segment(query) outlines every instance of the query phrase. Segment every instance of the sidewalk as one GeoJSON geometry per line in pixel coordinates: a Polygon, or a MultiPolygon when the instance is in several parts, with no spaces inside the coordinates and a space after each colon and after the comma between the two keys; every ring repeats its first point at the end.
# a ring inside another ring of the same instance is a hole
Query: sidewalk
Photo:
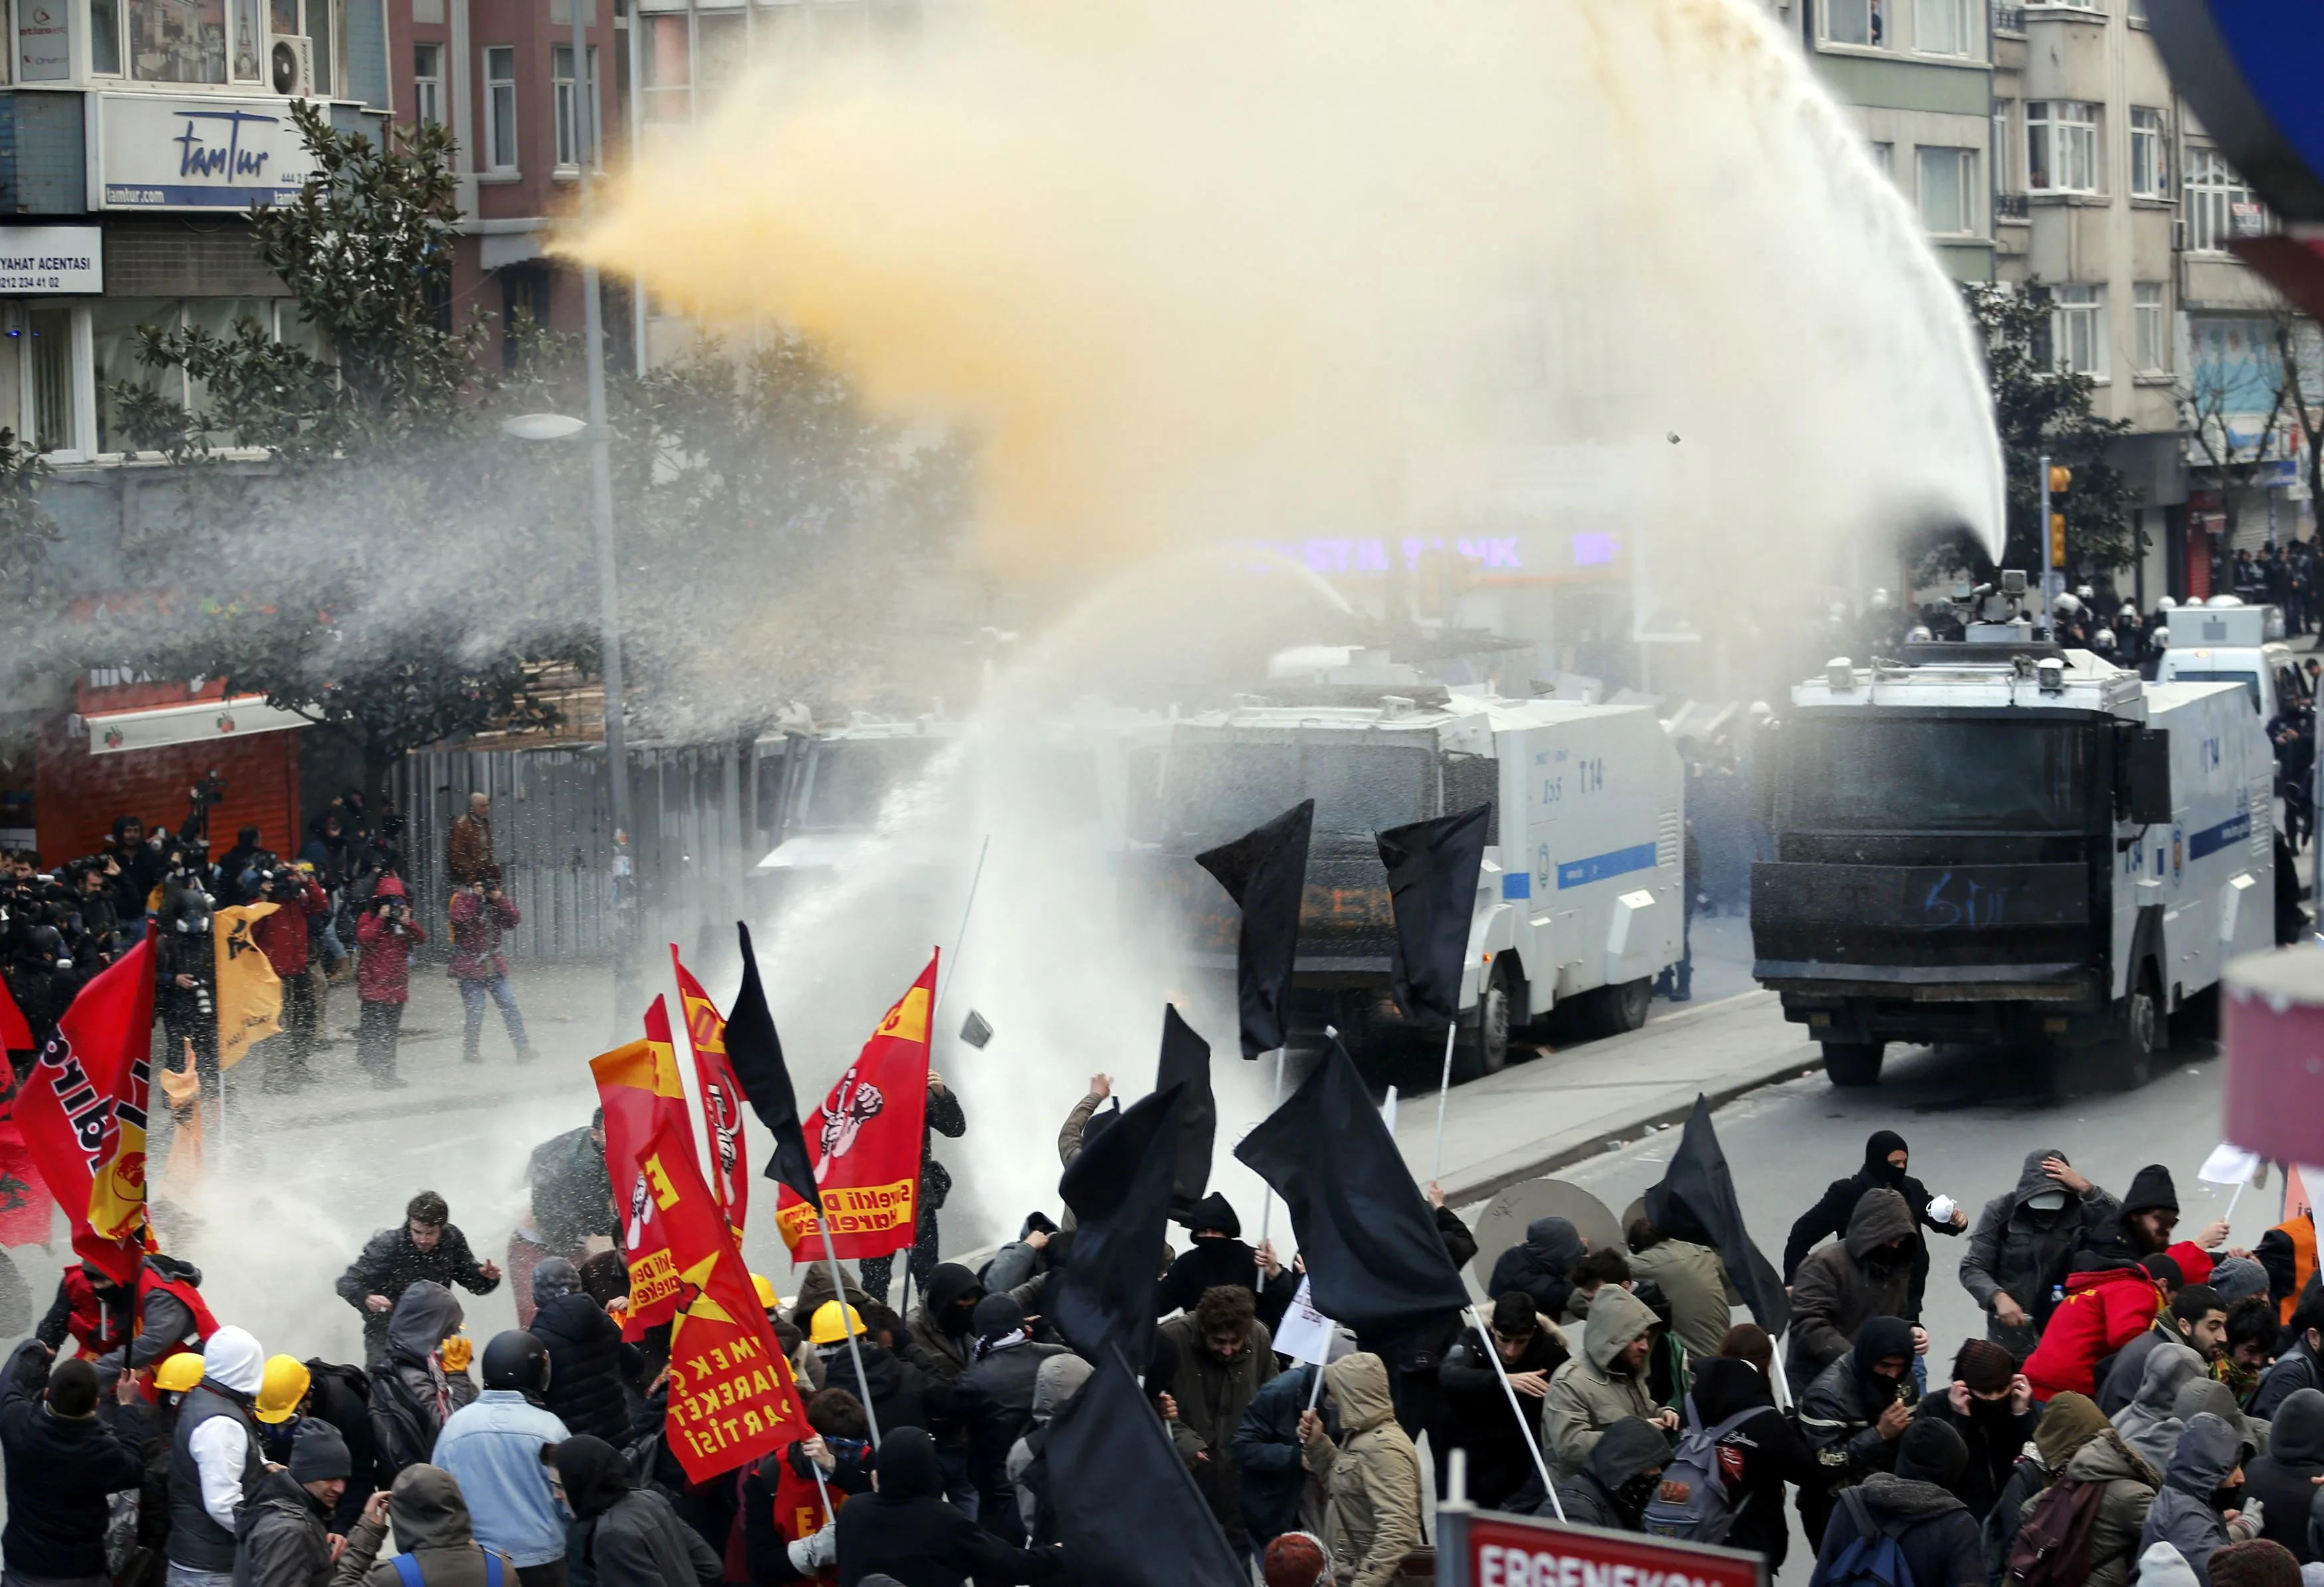
{"type": "MultiPolygon", "coordinates": [[[[1660,1017],[1637,1031],[1553,1054],[1452,1089],[1446,1105],[1443,1191],[1448,1206],[1480,1202],[1509,1185],[1549,1173],[1656,1125],[1677,1125],[1689,1115],[1698,1093],[1707,1094],[1714,1107],[1760,1086],[1820,1068],[1821,1053],[1798,1028],[1784,1020],[1775,992],[1752,991],[1660,1017]]],[[[1434,1095],[1416,1095],[1399,1107],[1396,1140],[1416,1179],[1426,1182],[1433,1156],[1437,1108],[1434,1095]]]]}

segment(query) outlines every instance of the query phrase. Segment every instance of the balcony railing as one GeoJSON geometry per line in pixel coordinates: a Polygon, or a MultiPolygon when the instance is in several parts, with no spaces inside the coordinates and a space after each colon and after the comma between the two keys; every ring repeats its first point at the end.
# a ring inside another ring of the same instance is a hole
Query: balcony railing
{"type": "Polygon", "coordinates": [[[1995,216],[1997,220],[2010,220],[2022,221],[2030,218],[2030,207],[2027,195],[2021,193],[2002,193],[1995,196],[1994,202],[1995,216]]]}
{"type": "Polygon", "coordinates": [[[2001,4],[1997,0],[1991,8],[1991,26],[1996,32],[2023,33],[2024,30],[2024,6],[2001,4]]]}

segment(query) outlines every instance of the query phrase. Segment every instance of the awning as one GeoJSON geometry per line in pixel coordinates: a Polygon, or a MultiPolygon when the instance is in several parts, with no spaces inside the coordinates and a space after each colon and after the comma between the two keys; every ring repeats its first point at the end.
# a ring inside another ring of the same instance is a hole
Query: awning
{"type": "Polygon", "coordinates": [[[307,717],[268,705],[263,696],[251,695],[220,700],[200,701],[180,706],[98,714],[85,717],[91,754],[124,752],[303,728],[311,724],[307,717]]]}

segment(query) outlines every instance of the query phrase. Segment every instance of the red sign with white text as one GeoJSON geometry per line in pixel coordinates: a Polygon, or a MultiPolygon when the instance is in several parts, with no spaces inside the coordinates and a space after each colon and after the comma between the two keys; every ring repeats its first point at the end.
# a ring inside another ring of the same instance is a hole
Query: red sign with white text
{"type": "Polygon", "coordinates": [[[1438,1510],[1438,1557],[1440,1587],[1766,1587],[1765,1561],[1757,1554],[1448,1506],[1438,1510]]]}

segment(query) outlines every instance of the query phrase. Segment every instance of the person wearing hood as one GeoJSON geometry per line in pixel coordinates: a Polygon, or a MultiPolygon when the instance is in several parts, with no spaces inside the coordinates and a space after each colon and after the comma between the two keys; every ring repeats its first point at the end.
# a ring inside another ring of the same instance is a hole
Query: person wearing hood
{"type": "Polygon", "coordinates": [[[458,1335],[463,1321],[462,1308],[446,1287],[430,1280],[411,1284],[394,1308],[387,1333],[385,1359],[372,1376],[370,1406],[379,1458],[383,1472],[393,1474],[410,1465],[429,1461],[440,1431],[454,1412],[475,1399],[477,1389],[466,1372],[468,1342],[458,1335]]]}
{"type": "MultiPolygon", "coordinates": [[[[2006,1574],[2006,1563],[2030,1506],[2058,1477],[2069,1461],[2089,1442],[2111,1427],[2087,1396],[2068,1394],[2058,1397],[2041,1415],[2027,1449],[2017,1462],[1984,1521],[1981,1536],[1987,1581],[2002,1582],[2006,1574]]],[[[2137,1527],[2132,1526],[2129,1536],[2135,1541],[2137,1527]]]]}
{"type": "Polygon", "coordinates": [[[1490,1314],[1491,1347],[1501,1359],[1499,1370],[1487,1356],[1473,1328],[1445,1356],[1439,1373],[1445,1404],[1441,1433],[1445,1447],[1467,1451],[1469,1496],[1480,1508],[1496,1509],[1529,1481],[1538,1484],[1529,1428],[1520,1415],[1538,1413],[1553,1375],[1572,1355],[1564,1339],[1556,1327],[1543,1323],[1529,1295],[1520,1288],[1501,1293],[1490,1314]],[[1502,1385],[1502,1371],[1518,1398],[1515,1408],[1502,1385]]]}
{"type": "Polygon", "coordinates": [[[457,1481],[442,1469],[424,1463],[410,1466],[398,1474],[391,1489],[373,1495],[341,1555],[332,1579],[332,1587],[401,1587],[407,1581],[396,1560],[378,1560],[392,1525],[398,1553],[410,1560],[420,1587],[510,1587],[519,1573],[506,1556],[488,1552],[475,1541],[468,1510],[457,1481]]]}
{"type": "Polygon", "coordinates": [[[1634,1532],[1644,1531],[1644,1511],[1670,1458],[1671,1444],[1662,1429],[1637,1416],[1618,1419],[1596,1444],[1581,1471],[1558,1483],[1555,1505],[1545,1499],[1533,1511],[1537,1518],[1558,1519],[1567,1524],[1634,1532]]]}
{"type": "Polygon", "coordinates": [[[80,1355],[124,1362],[130,1370],[148,1370],[167,1356],[189,1348],[197,1349],[218,1326],[198,1290],[203,1276],[198,1266],[157,1251],[146,1256],[137,1274],[134,1295],[100,1269],[84,1262],[69,1265],[60,1275],[56,1297],[33,1335],[53,1352],[71,1336],[80,1355]]]}
{"type": "Polygon", "coordinates": [[[812,1315],[808,1339],[823,1363],[825,1384],[861,1390],[854,1370],[859,1354],[870,1396],[871,1420],[883,1436],[892,1428],[905,1426],[928,1427],[954,1407],[952,1393],[931,1384],[920,1369],[879,1342],[854,1306],[826,1300],[812,1315]],[[931,1406],[931,1393],[937,1395],[937,1404],[931,1406]]]}
{"type": "Polygon", "coordinates": [[[542,1393],[553,1380],[553,1365],[545,1345],[531,1333],[512,1330],[495,1335],[481,1358],[484,1389],[475,1400],[450,1415],[435,1442],[431,1462],[454,1476],[470,1509],[475,1537],[485,1548],[507,1555],[515,1564],[522,1587],[563,1587],[567,1577],[565,1527],[539,1458],[540,1450],[571,1436],[565,1424],[540,1405],[542,1393]]]}
{"type": "Polygon", "coordinates": [[[1810,1587],[1821,1587],[1837,1573],[1845,1573],[1849,1555],[1859,1545],[1874,1546],[1884,1531],[1895,1536],[1908,1568],[1911,1587],[1982,1587],[1984,1579],[1978,1524],[1952,1490],[1968,1461],[1968,1452],[1952,1427],[1939,1420],[1915,1421],[1900,1440],[1894,1472],[1875,1472],[1845,1494],[1823,1533],[1810,1587]]]}
{"type": "Polygon", "coordinates": [[[931,1364],[936,1376],[954,1383],[973,1362],[974,1340],[973,1317],[975,1306],[984,1296],[984,1290],[973,1272],[964,1265],[947,1262],[936,1266],[908,1324],[908,1334],[931,1364]]]}
{"type": "Polygon", "coordinates": [[[171,1526],[167,1549],[172,1587],[224,1587],[234,1570],[238,1522],[246,1492],[263,1471],[260,1435],[251,1409],[263,1382],[265,1353],[254,1337],[239,1327],[225,1326],[214,1333],[204,1348],[204,1376],[181,1404],[172,1442],[170,1480],[171,1526]]]}
{"type": "Polygon", "coordinates": [[[1066,1352],[1042,1361],[1036,1380],[1029,1427],[1010,1449],[1005,1472],[1014,1489],[1023,1531],[1036,1547],[1060,1542],[1051,1498],[1050,1477],[1046,1454],[1048,1427],[1055,1416],[1077,1394],[1093,1372],[1092,1366],[1079,1356],[1066,1352]]]}
{"type": "Polygon", "coordinates": [[[1907,1208],[1906,1293],[1900,1307],[1886,1309],[1913,1322],[1919,1319],[1929,1267],[1929,1255],[1922,1228],[1957,1237],[1967,1226],[1967,1217],[1957,1206],[1944,1221],[1930,1217],[1927,1211],[1933,1198],[1923,1185],[1906,1172],[1910,1158],[1906,1141],[1894,1131],[1883,1130],[1873,1132],[1867,1141],[1862,1166],[1851,1176],[1831,1182],[1818,1203],[1794,1223],[1786,1242],[1783,1267],[1787,1285],[1795,1285],[1803,1264],[1819,1241],[1828,1238],[1846,1239],[1866,1193],[1878,1187],[1898,1192],[1907,1208]]]}
{"type": "Polygon", "coordinates": [[[2007,1350],[1989,1340],[1966,1340],[1954,1361],[1950,1386],[1926,1395],[1914,1413],[1914,1420],[1942,1420],[1960,1437],[1967,1456],[1955,1490],[1980,1526],[1995,1506],[2039,1423],[2040,1414],[2032,1402],[2032,1391],[2007,1350]]]}
{"type": "Polygon", "coordinates": [[[1271,1248],[1263,1252],[1241,1241],[1239,1217],[1223,1195],[1212,1191],[1182,1221],[1191,1232],[1189,1248],[1170,1264],[1156,1290],[1156,1316],[1166,1316],[1174,1311],[1191,1313],[1209,1289],[1228,1284],[1251,1290],[1258,1315],[1271,1332],[1279,1323],[1297,1288],[1297,1278],[1275,1259],[1271,1248]]]}
{"type": "Polygon", "coordinates": [[[1893,1472],[1898,1443],[1910,1426],[1915,1400],[1910,1372],[1917,1331],[1902,1318],[1884,1316],[1868,1319],[1858,1330],[1853,1346],[1828,1366],[1802,1392],[1797,1407],[1801,1432],[1816,1455],[1820,1480],[1802,1486],[1797,1502],[1807,1538],[1820,1541],[1839,1492],[1877,1472],[1893,1472]]]}
{"type": "Polygon", "coordinates": [[[2216,1548],[2258,1536],[2264,1521],[2264,1507],[2251,1510],[2239,1509],[2245,1462],[2252,1452],[2239,1430],[2218,1416],[2206,1413],[2196,1416],[2181,1433],[2161,1489],[2148,1512],[2140,1540],[2141,1552],[2162,1541],[2178,1549],[2204,1587],[2209,1587],[2209,1560],[2216,1548]]]}
{"type": "Polygon", "coordinates": [[[1197,1484],[1231,1544],[1240,1551],[1249,1538],[1240,1506],[1240,1474],[1231,1452],[1232,1440],[1259,1391],[1278,1373],[1269,1328],[1256,1315],[1256,1296],[1245,1286],[1227,1283],[1204,1291],[1191,1312],[1172,1318],[1157,1332],[1175,1348],[1176,1364],[1167,1384],[1180,1422],[1210,1453],[1196,1474],[1197,1484]]]}
{"type": "Polygon", "coordinates": [[[1495,1263],[1485,1290],[1495,1298],[1516,1290],[1530,1296],[1537,1315],[1554,1322],[1564,1316],[1572,1293],[1572,1272],[1589,1249],[1572,1223],[1563,1217],[1549,1216],[1533,1220],[1527,1226],[1524,1241],[1504,1251],[1495,1263]]]}
{"type": "Polygon", "coordinates": [[[376,1232],[334,1287],[341,1298],[364,1315],[366,1367],[375,1370],[383,1360],[392,1314],[410,1287],[423,1281],[446,1288],[456,1285],[480,1296],[494,1292],[503,1277],[497,1265],[475,1258],[465,1232],[448,1222],[448,1205],[438,1193],[424,1189],[408,1202],[404,1220],[394,1227],[376,1232]]]}
{"type": "Polygon", "coordinates": [[[2115,1218],[2120,1208],[2114,1197],[2075,1170],[2062,1151],[2045,1148],[2026,1154],[2015,1189],[1986,1203],[1959,1267],[1960,1282],[1987,1315],[1987,1337],[2022,1362],[2034,1352],[2049,1310],[2048,1279],[2091,1227],[2115,1218]]]}
{"type": "Polygon", "coordinates": [[[2209,1284],[2190,1284],[2181,1289],[2139,1337],[2129,1342],[2113,1357],[2097,1397],[2101,1410],[2112,1418],[2135,1398],[2144,1379],[2145,1362],[2158,1345],[2172,1342],[2193,1349],[2204,1361],[2208,1371],[2225,1355],[2227,1313],[2225,1304],[2209,1284]]]}
{"type": "Polygon", "coordinates": [[[1415,1445],[1397,1421],[1385,1366],[1377,1355],[1358,1352],[1323,1368],[1324,1390],[1337,1410],[1341,1431],[1337,1441],[1328,1434],[1320,1409],[1303,1411],[1299,1426],[1310,1467],[1321,1480],[1325,1492],[1325,1539],[1340,1587],[1385,1587],[1399,1574],[1406,1558],[1423,1545],[1421,1471],[1415,1445]]]}
{"type": "Polygon", "coordinates": [[[1568,1478],[1581,1470],[1604,1431],[1624,1416],[1638,1416],[1669,1432],[1678,1425],[1676,1412],[1656,1407],[1646,1384],[1646,1361],[1657,1320],[1651,1308],[1628,1291],[1609,1287],[1599,1294],[1584,1324],[1582,1352],[1554,1370],[1542,1404],[1543,1451],[1555,1479],[1568,1478]]]}
{"type": "Polygon", "coordinates": [[[346,1444],[332,1425],[309,1416],[296,1423],[287,1466],[269,1464],[252,1489],[242,1511],[233,1576],[235,1587],[327,1587],[335,1567],[327,1525],[348,1484],[353,1462],[346,1444]]]}
{"type": "Polygon", "coordinates": [[[409,967],[411,950],[428,938],[412,910],[401,880],[391,870],[378,879],[356,927],[359,954],[356,979],[360,1010],[356,1053],[358,1062],[369,1072],[374,1089],[400,1089],[408,1084],[396,1074],[396,1051],[401,1022],[409,996],[409,967]]]}
{"type": "MultiPolygon", "coordinates": [[[[1316,1379],[1323,1368],[1302,1361],[1272,1378],[1256,1395],[1228,1444],[1239,1473],[1241,1514],[1253,1555],[1261,1555],[1274,1538],[1299,1529],[1321,1515],[1322,1491],[1308,1467],[1298,1422],[1312,1399],[1323,1409],[1327,1435],[1336,1439],[1340,1433],[1336,1409],[1317,1391],[1316,1379]]],[[[1354,1339],[1344,1330],[1335,1328],[1326,1348],[1327,1364],[1354,1352],[1354,1339]]]]}
{"type": "Polygon", "coordinates": [[[1030,1426],[1038,1376],[1044,1362],[1069,1352],[1065,1346],[1036,1342],[1024,1313],[1010,1295],[989,1295],[977,1305],[972,1320],[976,1333],[975,1361],[958,1381],[954,1409],[966,1434],[969,1475],[979,1495],[977,1518],[988,1529],[1010,1541],[1019,1543],[1013,1487],[1006,1469],[1009,1452],[1030,1426]]]}
{"type": "Polygon", "coordinates": [[[52,1351],[35,1339],[21,1342],[0,1372],[0,1454],[4,1454],[7,1521],[0,1535],[0,1551],[10,1579],[101,1583],[106,1573],[106,1536],[110,1494],[141,1488],[145,1465],[138,1441],[125,1430],[108,1426],[98,1416],[99,1377],[91,1363],[77,1357],[51,1366],[52,1351]]]}
{"type": "Polygon", "coordinates": [[[989,1289],[1010,1290],[1049,1270],[1056,1263],[1051,1251],[1052,1242],[1056,1240],[1056,1255],[1058,1259],[1070,1254],[1070,1239],[1060,1241],[1058,1225],[1038,1209],[1023,1219],[1019,1238],[1001,1245],[980,1270],[979,1282],[989,1289]]]}
{"type": "Polygon", "coordinates": [[[2058,1439],[2045,1432],[2065,1406],[2070,1426],[2097,1416],[2100,1424],[2066,1459],[2057,1476],[2064,1481],[2103,1486],[2086,1547],[2090,1571],[2087,1587],[2125,1587],[2143,1549],[2141,1540],[2152,1505],[2163,1483],[2162,1473],[2138,1455],[2110,1424],[2106,1424],[2089,1398],[2070,1392],[2052,1398],[2036,1435],[2037,1448],[2058,1439]]]}
{"type": "Polygon", "coordinates": [[[2324,1295],[2312,1290],[2298,1307],[2286,1331],[2286,1343],[2274,1363],[2264,1371],[2249,1408],[2254,1416],[2271,1416],[2292,1394],[2302,1389],[2324,1389],[2324,1295]]]}
{"type": "Polygon", "coordinates": [[[2169,1242],[2179,1215],[2174,1186],[2166,1167],[2152,1164],[2135,1175],[2116,1217],[2087,1232],[2052,1283],[2063,1296],[2044,1325],[2040,1344],[2024,1366],[2040,1400],[2066,1389],[2096,1397],[2096,1367],[2145,1332],[2178,1288],[2209,1278],[2212,1262],[2201,1245],[2225,1237],[2225,1224],[2214,1224],[2198,1242],[2169,1242]]]}
{"type": "MultiPolygon", "coordinates": [[[[1914,1223],[1904,1195],[1894,1188],[1877,1186],[1865,1191],[1850,1215],[1843,1240],[1812,1252],[1796,1270],[1792,1287],[1792,1320],[1787,1338],[1785,1369],[1789,1382],[1808,1383],[1848,1351],[1862,1324],[1873,1317],[1897,1316],[1911,1322],[1914,1223]]],[[[1926,1352],[1926,1335],[1914,1325],[1915,1352],[1926,1352]]]]}
{"type": "Polygon", "coordinates": [[[2180,1389],[2203,1377],[2203,1361],[2193,1350],[2183,1345],[2163,1343],[2150,1352],[2138,1391],[2131,1403],[2109,1418],[2129,1446],[2157,1472],[2167,1471],[2173,1448],[2185,1425],[2174,1411],[2180,1389]]]}
{"type": "Polygon", "coordinates": [[[925,1429],[907,1428],[884,1438],[874,1458],[874,1490],[843,1506],[835,1526],[840,1587],[863,1587],[869,1578],[884,1574],[908,1587],[964,1587],[972,1577],[980,1583],[1053,1583],[1062,1579],[1062,1564],[1055,1551],[1014,1548],[943,1499],[943,1480],[933,1444],[925,1429]]]}
{"type": "Polygon", "coordinates": [[[846,1499],[871,1491],[873,1453],[862,1406],[854,1394],[835,1387],[809,1396],[804,1407],[811,1434],[766,1455],[746,1470],[739,1495],[742,1542],[750,1581],[764,1587],[813,1580],[836,1542],[831,1495],[846,1499]]]}
{"type": "Polygon", "coordinates": [[[2311,1499],[2324,1493],[2324,1393],[2305,1389],[2287,1397],[2269,1426],[2269,1450],[2251,1462],[2246,1469],[2246,1493],[2264,1506],[2262,1535],[2287,1547],[2303,1565],[2323,1558],[2311,1545],[2309,1520],[2311,1499]]]}
{"type": "Polygon", "coordinates": [[[593,1436],[578,1435],[540,1449],[537,1459],[549,1472],[553,1490],[576,1522],[569,1537],[573,1555],[599,1587],[716,1587],[724,1567],[709,1545],[679,1518],[669,1499],[650,1488],[633,1488],[628,1462],[614,1446],[593,1436]]]}
{"type": "Polygon", "coordinates": [[[562,1257],[542,1259],[532,1270],[531,1287],[536,1308],[529,1331],[547,1351],[549,1366],[542,1396],[543,1406],[571,1433],[584,1433],[611,1441],[620,1436],[629,1422],[623,1379],[635,1378],[642,1370],[642,1357],[636,1346],[622,1341],[620,1325],[582,1288],[578,1268],[562,1257]]]}

